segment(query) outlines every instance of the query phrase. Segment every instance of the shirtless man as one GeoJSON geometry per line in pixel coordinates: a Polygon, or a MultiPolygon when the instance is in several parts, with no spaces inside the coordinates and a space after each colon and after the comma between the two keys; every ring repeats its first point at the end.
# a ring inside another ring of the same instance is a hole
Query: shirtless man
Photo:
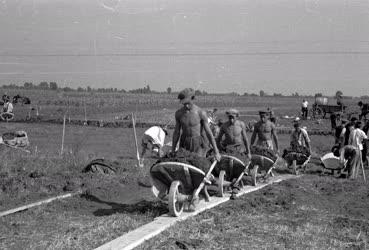
{"type": "MultiPolygon", "coordinates": [[[[175,152],[178,141],[179,141],[179,147],[196,154],[201,157],[205,157],[207,147],[203,137],[202,136],[203,131],[205,132],[207,137],[213,148],[215,155],[216,160],[219,161],[221,157],[214,138],[209,126],[208,122],[208,118],[206,112],[193,103],[194,97],[195,99],[194,92],[190,89],[184,89],[179,93],[178,98],[183,107],[176,111],[175,116],[176,123],[174,132],[173,133],[172,150],[172,154],[176,153],[175,152]]],[[[199,200],[199,197],[193,197],[189,209],[190,211],[194,211],[197,204],[199,200]]],[[[209,179],[208,182],[212,182],[209,179]]]]}
{"type": "Polygon", "coordinates": [[[273,150],[273,140],[275,144],[275,148],[277,152],[279,151],[278,140],[276,133],[275,125],[270,121],[267,118],[267,112],[265,111],[259,111],[260,119],[260,121],[255,124],[253,133],[251,139],[251,147],[255,142],[256,137],[258,137],[257,144],[259,146],[265,147],[273,150]]]}
{"type": "Polygon", "coordinates": [[[232,147],[232,150],[235,150],[241,153],[246,153],[248,158],[251,159],[250,149],[246,133],[246,127],[244,122],[238,120],[239,113],[236,109],[231,109],[225,113],[227,114],[229,120],[221,125],[220,132],[216,140],[218,145],[222,149],[227,150],[227,148],[232,147]],[[224,141],[221,140],[224,135],[224,141]]]}
{"type": "Polygon", "coordinates": [[[179,147],[191,152],[195,153],[201,157],[205,157],[206,153],[206,143],[202,136],[203,130],[206,134],[206,135],[214,150],[216,159],[219,161],[220,159],[220,155],[216,143],[209,126],[207,117],[206,112],[193,103],[195,97],[193,91],[190,89],[185,89],[179,93],[178,98],[183,107],[176,111],[175,116],[176,123],[174,133],[173,131],[172,152],[175,152],[176,146],[179,140],[179,147]]]}

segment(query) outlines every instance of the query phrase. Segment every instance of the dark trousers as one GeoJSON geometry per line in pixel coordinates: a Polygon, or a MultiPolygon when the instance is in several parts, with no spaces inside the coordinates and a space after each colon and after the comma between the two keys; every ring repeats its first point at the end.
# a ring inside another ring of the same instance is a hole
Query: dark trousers
{"type": "Polygon", "coordinates": [[[307,119],[308,113],[308,108],[302,108],[302,118],[307,119]]]}

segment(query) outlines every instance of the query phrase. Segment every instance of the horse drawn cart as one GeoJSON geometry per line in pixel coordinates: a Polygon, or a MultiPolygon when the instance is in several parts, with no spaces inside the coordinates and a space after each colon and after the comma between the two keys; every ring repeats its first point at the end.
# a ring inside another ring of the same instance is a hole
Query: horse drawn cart
{"type": "Polygon", "coordinates": [[[328,98],[326,97],[315,97],[315,101],[310,111],[311,115],[314,119],[322,119],[326,118],[326,115],[335,113],[340,112],[344,113],[345,111],[347,106],[341,105],[336,105],[328,104],[328,98]]]}

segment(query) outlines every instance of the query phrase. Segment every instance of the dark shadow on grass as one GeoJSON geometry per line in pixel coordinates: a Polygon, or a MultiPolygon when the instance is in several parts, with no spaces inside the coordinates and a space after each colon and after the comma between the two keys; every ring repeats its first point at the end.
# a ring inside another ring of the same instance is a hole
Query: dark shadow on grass
{"type": "Polygon", "coordinates": [[[163,203],[159,201],[149,201],[143,200],[137,203],[133,204],[122,204],[108,201],[104,201],[93,195],[89,194],[82,194],[80,197],[97,203],[106,204],[112,207],[108,209],[98,209],[92,213],[96,216],[108,216],[117,213],[143,214],[150,213],[153,217],[157,217],[168,212],[167,206],[163,203]]]}

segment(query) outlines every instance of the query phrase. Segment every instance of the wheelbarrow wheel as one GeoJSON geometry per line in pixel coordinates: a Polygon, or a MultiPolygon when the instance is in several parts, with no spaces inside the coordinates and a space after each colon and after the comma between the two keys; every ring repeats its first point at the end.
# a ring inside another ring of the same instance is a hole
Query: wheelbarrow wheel
{"type": "Polygon", "coordinates": [[[218,183],[218,196],[220,197],[224,197],[224,180],[226,172],[223,170],[221,171],[220,171],[218,183]]]}
{"type": "Polygon", "coordinates": [[[251,170],[252,186],[256,186],[257,178],[258,171],[259,167],[258,165],[255,165],[253,169],[251,170]]]}
{"type": "Polygon", "coordinates": [[[178,198],[182,189],[182,183],[181,185],[180,181],[173,181],[171,184],[171,186],[169,192],[169,201],[168,206],[169,210],[169,214],[176,217],[180,216],[183,211],[184,207],[184,201],[182,201],[178,200],[178,198]]]}

